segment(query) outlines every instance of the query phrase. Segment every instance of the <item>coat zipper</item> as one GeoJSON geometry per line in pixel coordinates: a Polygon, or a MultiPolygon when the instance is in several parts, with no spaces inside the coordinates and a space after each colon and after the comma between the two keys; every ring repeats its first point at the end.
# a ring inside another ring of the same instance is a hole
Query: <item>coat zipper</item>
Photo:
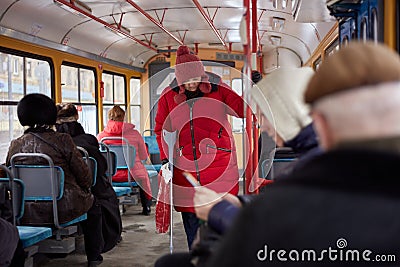
{"type": "Polygon", "coordinates": [[[179,156],[182,156],[182,151],[184,147],[185,146],[181,146],[180,148],[179,146],[179,156]]]}
{"type": "Polygon", "coordinates": [[[226,152],[231,152],[232,150],[230,149],[218,147],[208,144],[206,146],[206,151],[208,154],[208,148],[210,148],[226,152]]]}
{"type": "Polygon", "coordinates": [[[196,170],[196,174],[199,184],[201,184],[200,179],[199,167],[198,164],[196,150],[194,134],[193,116],[193,110],[194,100],[192,103],[192,101],[187,104],[189,104],[190,112],[190,127],[192,143],[192,147],[194,159],[196,170]]]}

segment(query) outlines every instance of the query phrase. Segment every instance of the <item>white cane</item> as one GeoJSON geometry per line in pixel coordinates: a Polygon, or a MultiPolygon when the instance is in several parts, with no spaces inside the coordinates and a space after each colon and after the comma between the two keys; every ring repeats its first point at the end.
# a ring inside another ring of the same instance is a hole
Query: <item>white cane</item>
{"type": "MultiPolygon", "coordinates": [[[[164,140],[168,146],[168,151],[169,169],[171,172],[173,177],[173,158],[174,148],[176,140],[176,131],[172,132],[167,131],[163,129],[163,138],[164,140]]],[[[173,249],[173,186],[172,179],[170,179],[170,206],[171,204],[170,213],[170,252],[172,255],[173,249]]]]}

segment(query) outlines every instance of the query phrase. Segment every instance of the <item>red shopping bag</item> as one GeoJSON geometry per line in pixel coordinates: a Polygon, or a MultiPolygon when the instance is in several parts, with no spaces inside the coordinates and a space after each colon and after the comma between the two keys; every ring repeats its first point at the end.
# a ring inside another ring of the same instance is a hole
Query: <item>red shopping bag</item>
{"type": "Polygon", "coordinates": [[[155,214],[156,225],[156,229],[157,233],[166,233],[168,230],[170,226],[170,214],[171,206],[169,202],[170,202],[170,183],[167,184],[164,179],[161,175],[158,176],[159,180],[159,189],[157,199],[155,214]]]}

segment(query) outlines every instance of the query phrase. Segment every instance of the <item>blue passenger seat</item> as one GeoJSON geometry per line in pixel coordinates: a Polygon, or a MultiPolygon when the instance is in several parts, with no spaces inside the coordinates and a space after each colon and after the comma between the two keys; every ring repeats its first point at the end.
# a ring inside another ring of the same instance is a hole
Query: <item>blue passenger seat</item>
{"type": "MultiPolygon", "coordinates": [[[[155,170],[158,172],[160,171],[161,167],[160,151],[158,145],[156,138],[156,135],[144,136],[144,132],[145,133],[149,131],[152,132],[155,130],[145,130],[142,135],[143,135],[144,142],[146,143],[152,164],[153,165],[145,165],[146,169],[149,170],[155,170]]],[[[149,172],[149,175],[151,178],[150,174],[149,172]]]]}
{"type": "Polygon", "coordinates": [[[120,204],[138,204],[137,196],[133,197],[131,193],[135,192],[134,187],[138,186],[131,175],[129,169],[133,168],[135,162],[136,152],[135,147],[129,144],[128,140],[122,137],[103,137],[100,143],[101,152],[106,159],[108,165],[107,174],[111,182],[116,193],[117,197],[125,197],[120,199],[120,204]],[[128,170],[127,182],[113,182],[112,178],[116,173],[120,169],[124,170],[128,170]],[[121,144],[107,144],[106,145],[107,141],[116,140],[121,141],[121,144]]]}
{"type": "MultiPolygon", "coordinates": [[[[114,176],[117,170],[117,156],[115,152],[110,150],[108,146],[109,145],[103,144],[105,143],[100,142],[100,144],[101,150],[100,148],[101,153],[105,158],[107,161],[107,167],[106,174],[111,184],[112,182],[112,176],[114,176]]],[[[113,187],[117,197],[128,195],[133,191],[130,187],[113,187]]]]}
{"type": "Polygon", "coordinates": [[[159,147],[156,139],[156,135],[145,136],[144,134],[147,132],[154,132],[154,130],[145,130],[142,135],[143,135],[144,142],[146,143],[152,164],[153,165],[145,165],[146,170],[147,170],[150,181],[152,192],[153,197],[157,197],[158,191],[158,174],[160,171],[162,164],[161,164],[159,147]]]}
{"type": "MultiPolygon", "coordinates": [[[[25,185],[25,201],[51,201],[52,203],[54,228],[53,233],[55,236],[55,240],[46,239],[45,243],[41,242],[41,246],[39,248],[39,252],[48,253],[69,253],[75,250],[75,238],[69,235],[73,234],[77,232],[77,226],[75,224],[86,219],[88,215],[84,214],[70,221],[63,224],[59,224],[58,215],[57,200],[62,199],[64,188],[64,173],[61,167],[55,166],[51,158],[47,155],[40,153],[19,153],[12,156],[11,161],[11,170],[14,176],[17,177],[23,181],[25,185]],[[46,165],[18,165],[15,163],[17,158],[21,158],[22,157],[39,157],[45,159],[48,164],[46,165]],[[67,238],[62,239],[62,236],[70,236],[67,238]]],[[[25,231],[25,233],[30,233],[30,231],[25,231]]]]}
{"type": "Polygon", "coordinates": [[[293,169],[294,163],[297,159],[298,155],[289,147],[281,147],[276,149],[270,154],[273,158],[271,163],[271,158],[264,159],[261,163],[261,173],[262,177],[268,180],[273,180],[277,177],[288,174],[293,169]]]}
{"type": "MultiPolygon", "coordinates": [[[[38,252],[38,247],[36,244],[52,236],[52,230],[50,227],[30,226],[17,226],[17,227],[22,245],[26,253],[25,266],[33,266],[33,258],[32,256],[38,252]]],[[[24,198],[25,186],[22,180],[18,179],[14,179],[12,174],[6,166],[0,164],[0,168],[4,170],[7,174],[7,178],[0,178],[0,182],[4,185],[8,185],[12,196],[13,218],[14,225],[17,225],[18,220],[22,218],[24,210],[24,198]]]]}

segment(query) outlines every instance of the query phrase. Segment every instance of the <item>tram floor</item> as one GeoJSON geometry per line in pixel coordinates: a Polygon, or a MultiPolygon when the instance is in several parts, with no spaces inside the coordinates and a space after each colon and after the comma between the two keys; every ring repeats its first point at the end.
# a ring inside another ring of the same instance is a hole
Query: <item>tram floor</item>
{"type": "MultiPolygon", "coordinates": [[[[146,267],[154,266],[155,261],[162,255],[169,253],[169,245],[170,239],[168,233],[164,234],[157,234],[155,230],[155,217],[154,213],[155,207],[152,207],[152,212],[150,216],[144,216],[140,214],[141,210],[141,206],[127,206],[127,210],[122,216],[123,225],[122,240],[114,249],[106,253],[102,254],[104,261],[100,266],[126,267],[146,267]]],[[[36,255],[34,261],[34,266],[52,267],[69,266],[87,266],[86,256],[84,252],[83,236],[78,236],[76,243],[76,251],[62,258],[50,258],[41,254],[36,255]]],[[[186,236],[184,230],[180,213],[174,211],[174,219],[173,238],[174,252],[188,251],[187,247],[186,236]]]]}

